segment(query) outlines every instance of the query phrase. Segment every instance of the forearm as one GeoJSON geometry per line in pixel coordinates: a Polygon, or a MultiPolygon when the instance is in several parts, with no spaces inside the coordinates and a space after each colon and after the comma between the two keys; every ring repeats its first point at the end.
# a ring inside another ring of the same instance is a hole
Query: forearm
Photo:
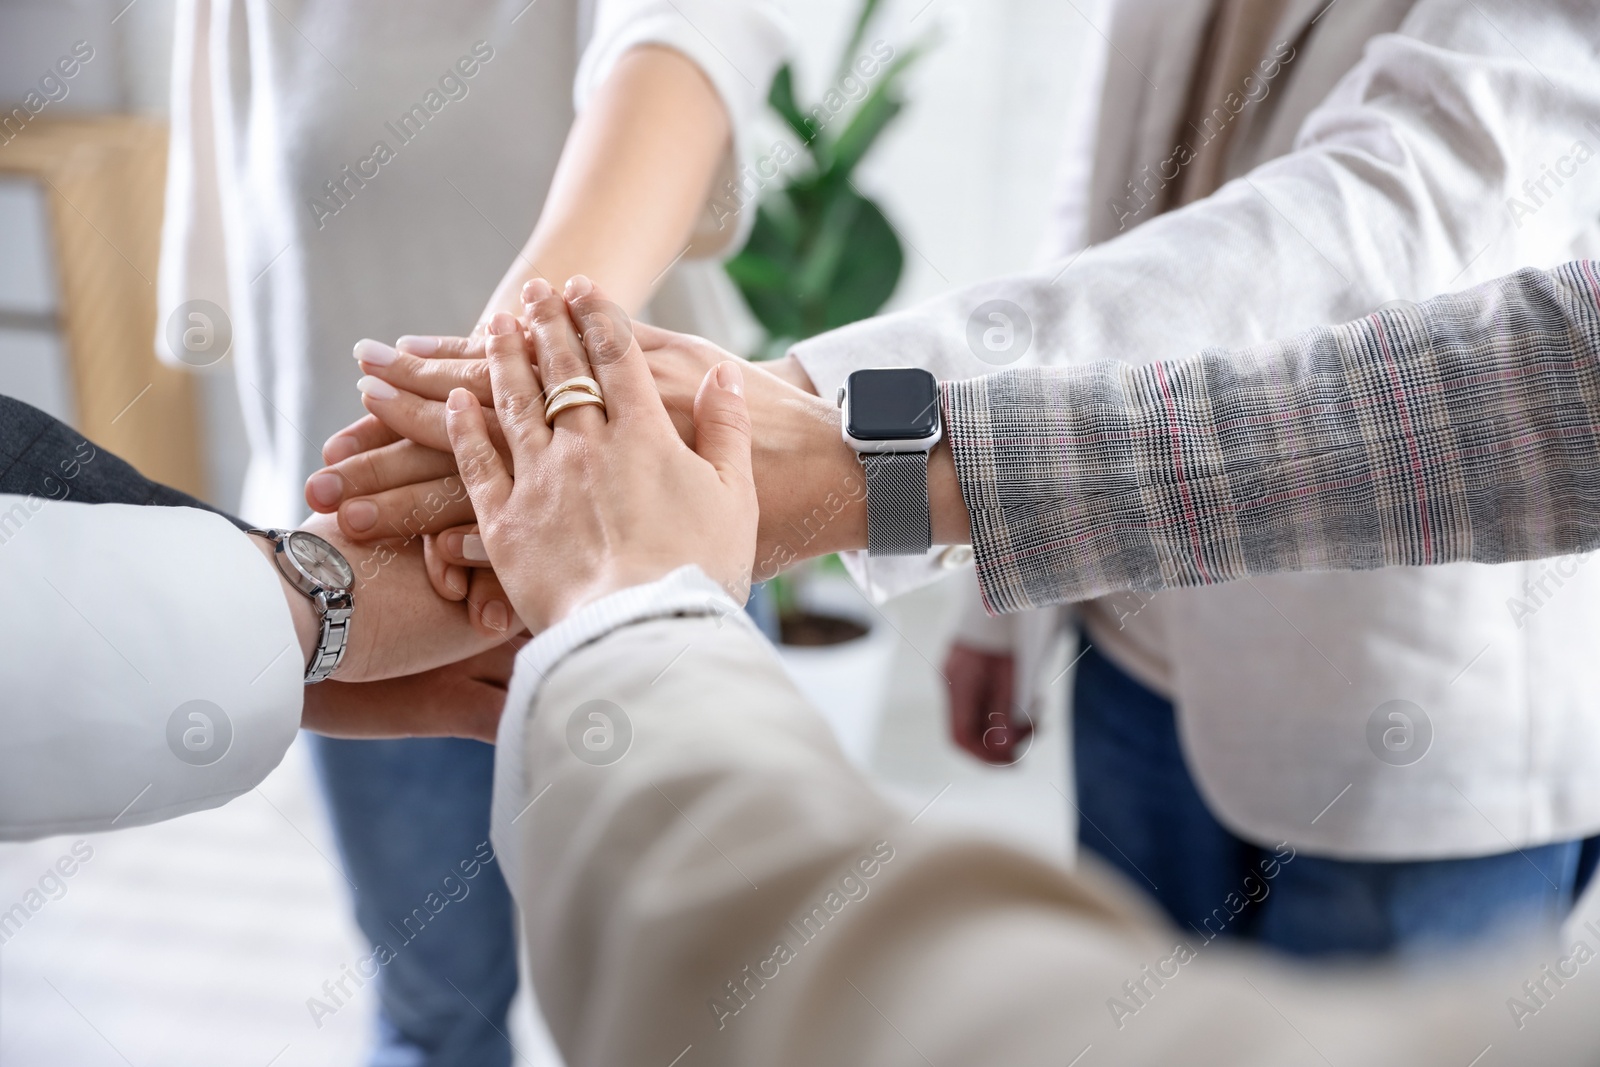
{"type": "Polygon", "coordinates": [[[716,91],[696,65],[674,49],[648,45],[628,51],[574,122],[538,222],[524,249],[512,262],[485,309],[483,322],[499,311],[522,314],[521,289],[528,280],[542,277],[558,288],[572,275],[581,273],[595,279],[631,314],[645,302],[656,280],[685,249],[718,167],[730,144],[730,121],[716,91]]]}
{"type": "Polygon", "coordinates": [[[1527,271],[1468,291],[1237,353],[1217,351],[1136,368],[1112,361],[1079,368],[1021,370],[945,385],[947,432],[968,507],[980,579],[989,609],[1003,613],[1130,589],[1202,585],[1273,572],[1362,569],[1469,561],[1493,564],[1600,548],[1600,521],[1593,506],[1600,476],[1600,268],[1581,261],[1551,272],[1527,271]]]}

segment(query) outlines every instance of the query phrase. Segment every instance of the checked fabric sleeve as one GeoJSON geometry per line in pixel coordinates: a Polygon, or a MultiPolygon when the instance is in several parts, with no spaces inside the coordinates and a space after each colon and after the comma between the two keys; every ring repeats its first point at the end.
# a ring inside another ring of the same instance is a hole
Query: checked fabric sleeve
{"type": "Polygon", "coordinates": [[[1115,591],[1205,585],[1271,572],[1349,570],[1468,561],[1495,563],[1582,552],[1600,547],[1600,264],[1580,260],[1550,271],[1525,270],[1464,292],[1382,309],[1360,320],[1240,351],[1206,350],[1190,358],[1135,366],[1111,360],[1068,368],[1020,369],[941,385],[945,422],[970,522],[978,573],[987,609],[1002,613],[1091,598],[1115,591]]]}

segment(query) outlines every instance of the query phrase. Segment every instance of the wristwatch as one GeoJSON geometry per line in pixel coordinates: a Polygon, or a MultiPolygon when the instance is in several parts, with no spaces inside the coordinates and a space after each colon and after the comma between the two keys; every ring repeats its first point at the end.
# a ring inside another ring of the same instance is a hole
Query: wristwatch
{"type": "Polygon", "coordinates": [[[264,538],[275,544],[274,559],[285,578],[311,600],[321,619],[321,629],[318,643],[308,663],[304,679],[307,685],[323,681],[337,669],[348,645],[350,624],[353,612],[354,571],[341,553],[325,539],[306,532],[269,529],[253,529],[248,532],[264,538]]]}
{"type": "Polygon", "coordinates": [[[842,430],[844,441],[856,450],[864,470],[867,489],[868,555],[923,555],[932,545],[928,482],[928,455],[943,436],[937,379],[930,372],[917,368],[860,369],[850,374],[838,392],[838,404],[843,413],[842,430]]]}

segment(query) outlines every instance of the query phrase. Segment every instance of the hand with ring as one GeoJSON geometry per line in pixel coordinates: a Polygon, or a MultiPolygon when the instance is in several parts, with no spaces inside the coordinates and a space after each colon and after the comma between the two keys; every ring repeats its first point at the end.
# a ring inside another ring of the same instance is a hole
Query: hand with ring
{"type": "Polygon", "coordinates": [[[497,449],[480,395],[465,386],[452,390],[445,410],[449,442],[478,521],[477,536],[517,613],[535,634],[603,595],[661,578],[681,566],[694,564],[740,599],[748,592],[758,510],[751,474],[749,421],[739,364],[720,362],[705,375],[693,403],[694,449],[684,444],[665,408],[629,324],[585,278],[569,281],[566,299],[538,280],[525,289],[527,328],[502,312],[488,324],[486,344],[491,399],[506,451],[497,449]]]}

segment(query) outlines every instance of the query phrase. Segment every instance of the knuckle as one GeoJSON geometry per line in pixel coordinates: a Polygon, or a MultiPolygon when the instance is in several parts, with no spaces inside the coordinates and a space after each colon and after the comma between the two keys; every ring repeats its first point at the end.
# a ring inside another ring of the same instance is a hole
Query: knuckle
{"type": "Polygon", "coordinates": [[[538,417],[542,420],[542,403],[537,397],[521,392],[512,392],[496,398],[498,415],[503,425],[520,426],[527,424],[534,415],[535,411],[539,412],[538,417]]]}

